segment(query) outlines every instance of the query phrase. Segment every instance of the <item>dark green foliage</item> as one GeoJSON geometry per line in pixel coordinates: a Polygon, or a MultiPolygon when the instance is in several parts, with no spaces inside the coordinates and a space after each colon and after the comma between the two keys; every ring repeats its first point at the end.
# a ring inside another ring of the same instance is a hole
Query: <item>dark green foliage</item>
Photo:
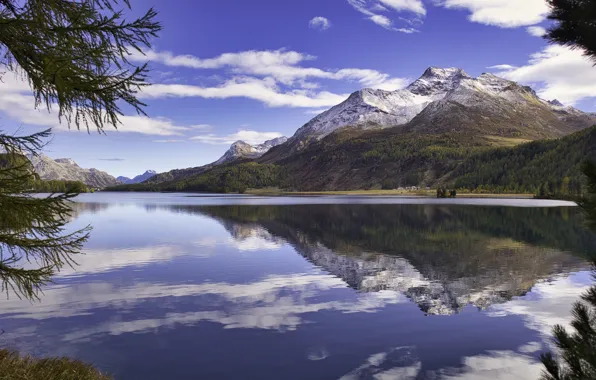
{"type": "MultiPolygon", "coordinates": [[[[560,361],[551,353],[542,354],[542,361],[546,369],[541,380],[575,380],[596,379],[596,285],[590,288],[583,296],[580,302],[575,303],[572,311],[573,319],[571,325],[574,331],[570,333],[562,326],[558,325],[553,328],[554,342],[560,351],[560,361]]],[[[594,279],[596,282],[596,259],[594,265],[594,279]]]]}
{"type": "Polygon", "coordinates": [[[551,10],[548,19],[555,21],[555,25],[549,30],[545,38],[551,42],[568,46],[572,48],[583,50],[588,57],[592,58],[596,63],[596,1],[592,0],[548,0],[551,10]]]}
{"type": "MultiPolygon", "coordinates": [[[[570,324],[574,331],[570,333],[562,326],[558,325],[553,328],[554,341],[559,351],[559,358],[549,352],[542,355],[542,361],[546,369],[541,380],[573,380],[596,379],[596,285],[594,285],[581,297],[581,301],[575,303],[572,312],[573,320],[570,324]]],[[[593,231],[596,227],[596,164],[589,160],[583,164],[582,169],[587,179],[588,194],[580,204],[587,217],[588,223],[593,231]]],[[[596,257],[593,261],[594,272],[592,276],[596,282],[596,257]]]]}
{"type": "Polygon", "coordinates": [[[533,193],[544,198],[555,196],[566,197],[576,197],[582,195],[585,181],[581,168],[586,158],[596,158],[596,126],[557,140],[547,140],[531,142],[512,148],[500,148],[473,155],[465,160],[450,176],[456,188],[460,189],[481,190],[499,192],[533,193]]]}
{"type": "Polygon", "coordinates": [[[437,188],[437,198],[456,198],[457,194],[457,191],[455,190],[449,190],[445,188],[441,187],[437,188]]]}
{"type": "Polygon", "coordinates": [[[0,278],[1,290],[7,293],[11,290],[19,296],[34,298],[41,287],[51,281],[52,275],[64,266],[73,264],[72,255],[79,253],[83,244],[88,238],[89,228],[69,233],[65,232],[71,214],[70,199],[78,194],[70,191],[63,194],[49,196],[44,198],[30,196],[31,184],[37,179],[29,162],[23,159],[22,153],[34,153],[42,147],[41,141],[49,136],[49,130],[30,136],[20,138],[0,136],[0,143],[6,150],[0,170],[0,278]]]}
{"type": "Polygon", "coordinates": [[[154,21],[156,13],[152,8],[137,20],[126,21],[122,11],[114,9],[121,4],[129,6],[128,0],[0,0],[0,43],[5,49],[2,62],[8,70],[22,75],[31,85],[36,101],[36,106],[43,105],[50,109],[55,102],[58,106],[60,117],[80,128],[82,123],[89,130],[89,124],[101,131],[106,124],[117,125],[119,116],[123,114],[119,105],[124,103],[143,114],[143,103],[137,99],[138,90],[146,84],[147,66],[136,67],[126,60],[132,49],[140,52],[142,47],[150,47],[149,39],[161,29],[160,24],[154,21]]]}
{"type": "Polygon", "coordinates": [[[490,143],[482,137],[461,132],[432,134],[405,132],[398,128],[378,131],[341,130],[309,146],[305,150],[276,163],[287,170],[289,179],[285,187],[295,190],[307,191],[372,189],[379,188],[392,189],[411,186],[432,185],[445,173],[453,171],[462,160],[470,155],[490,148],[490,143]]]}
{"type": "Polygon", "coordinates": [[[47,358],[39,359],[28,356],[22,356],[15,352],[4,349],[0,351],[0,380],[104,380],[108,380],[112,378],[104,374],[85,363],[67,358],[47,358]]]}
{"type": "Polygon", "coordinates": [[[51,180],[47,181],[41,180],[34,180],[29,182],[31,187],[31,191],[37,193],[86,193],[91,191],[83,182],[79,181],[51,180]]]}
{"type": "Polygon", "coordinates": [[[259,164],[252,162],[233,165],[217,167],[200,174],[168,182],[157,184],[144,184],[126,185],[118,186],[106,189],[106,191],[151,191],[184,192],[229,193],[243,193],[249,189],[257,189],[278,186],[284,182],[285,178],[283,170],[278,166],[269,164],[259,164]]]}

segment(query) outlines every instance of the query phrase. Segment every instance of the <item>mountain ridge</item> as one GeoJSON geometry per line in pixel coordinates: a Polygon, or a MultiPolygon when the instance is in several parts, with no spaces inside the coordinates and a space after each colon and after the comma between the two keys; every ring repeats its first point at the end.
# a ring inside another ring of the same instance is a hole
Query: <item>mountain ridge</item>
{"type": "Polygon", "coordinates": [[[348,127],[364,129],[382,129],[406,126],[423,113],[441,104],[454,103],[473,110],[479,115],[511,120],[524,126],[515,132],[511,127],[511,133],[533,139],[559,137],[589,126],[596,122],[595,116],[570,107],[563,106],[557,101],[549,101],[539,98],[533,89],[489,73],[483,73],[475,79],[461,69],[429,67],[422,76],[403,89],[392,91],[377,90],[366,88],[352,93],[347,100],[318,115],[300,128],[296,132],[283,146],[284,150],[274,149],[275,157],[268,157],[267,161],[272,162],[283,159],[338,130],[348,127]]]}
{"type": "Polygon", "coordinates": [[[120,176],[116,178],[118,181],[124,184],[134,184],[143,182],[156,175],[157,173],[156,171],[152,170],[148,170],[143,173],[144,174],[138,175],[133,178],[132,179],[124,176],[120,176]]]}
{"type": "Polygon", "coordinates": [[[61,158],[55,160],[43,154],[33,155],[26,156],[32,164],[35,171],[43,180],[55,180],[78,181],[82,182],[90,187],[103,188],[116,185],[119,183],[115,178],[107,173],[94,168],[88,169],[82,168],[73,160],[69,158],[61,158]]]}
{"type": "Polygon", "coordinates": [[[265,141],[261,144],[252,145],[240,140],[233,143],[227,151],[215,162],[202,166],[184,169],[177,169],[155,175],[143,182],[155,184],[161,183],[199,174],[218,166],[225,165],[239,160],[248,159],[256,159],[261,157],[274,147],[286,142],[288,138],[284,136],[265,141]]]}
{"type": "MultiPolygon", "coordinates": [[[[532,88],[485,72],[474,79],[462,69],[429,67],[421,76],[404,89],[395,91],[365,89],[355,92],[345,101],[314,117],[285,142],[271,148],[260,157],[229,161],[221,166],[209,165],[189,170],[173,171],[174,175],[147,182],[157,189],[196,191],[244,191],[248,189],[274,186],[290,190],[313,191],[375,189],[389,189],[407,186],[437,186],[455,179],[449,176],[463,161],[480,153],[501,147],[509,147],[534,140],[557,139],[577,132],[596,124],[596,115],[565,106],[555,100],[548,101],[540,98],[532,88]]],[[[575,174],[575,162],[569,172],[575,174]]]]}

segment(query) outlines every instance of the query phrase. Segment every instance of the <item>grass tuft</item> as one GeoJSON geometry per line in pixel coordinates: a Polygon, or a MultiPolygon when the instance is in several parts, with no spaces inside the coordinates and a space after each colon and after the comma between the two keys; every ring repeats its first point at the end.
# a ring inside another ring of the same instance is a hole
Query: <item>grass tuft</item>
{"type": "Polygon", "coordinates": [[[65,357],[59,358],[34,358],[30,356],[19,355],[18,352],[2,349],[0,351],[0,380],[109,380],[112,378],[102,373],[90,365],[77,360],[70,359],[65,357]]]}

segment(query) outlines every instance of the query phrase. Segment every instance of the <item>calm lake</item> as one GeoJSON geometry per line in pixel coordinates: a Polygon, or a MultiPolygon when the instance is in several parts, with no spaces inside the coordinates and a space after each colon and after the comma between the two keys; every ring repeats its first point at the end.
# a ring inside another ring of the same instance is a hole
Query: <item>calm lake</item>
{"type": "Polygon", "coordinates": [[[551,325],[569,323],[571,305],[591,283],[587,255],[596,251],[596,236],[583,228],[580,209],[566,202],[507,199],[438,200],[429,198],[193,196],[178,194],[119,194],[84,194],[77,199],[73,229],[89,225],[95,227],[76,268],[62,271],[36,303],[12,297],[0,301],[0,344],[37,355],[68,356],[85,360],[122,379],[537,379],[542,369],[537,357],[550,346],[551,325]]]}

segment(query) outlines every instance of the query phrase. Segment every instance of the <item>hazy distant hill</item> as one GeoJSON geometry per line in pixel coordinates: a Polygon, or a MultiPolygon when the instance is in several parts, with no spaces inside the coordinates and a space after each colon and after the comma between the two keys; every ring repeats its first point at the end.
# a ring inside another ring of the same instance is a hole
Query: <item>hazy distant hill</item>
{"type": "Polygon", "coordinates": [[[117,185],[119,182],[112,176],[105,172],[94,169],[85,169],[80,167],[71,159],[66,158],[54,160],[42,154],[28,157],[32,163],[36,171],[43,180],[57,180],[80,181],[92,187],[102,188],[117,185]]]}
{"type": "Polygon", "coordinates": [[[124,184],[134,184],[143,182],[151,178],[157,174],[155,171],[151,170],[147,170],[146,172],[133,178],[132,179],[127,177],[121,176],[116,178],[117,180],[118,181],[124,184]]]}

